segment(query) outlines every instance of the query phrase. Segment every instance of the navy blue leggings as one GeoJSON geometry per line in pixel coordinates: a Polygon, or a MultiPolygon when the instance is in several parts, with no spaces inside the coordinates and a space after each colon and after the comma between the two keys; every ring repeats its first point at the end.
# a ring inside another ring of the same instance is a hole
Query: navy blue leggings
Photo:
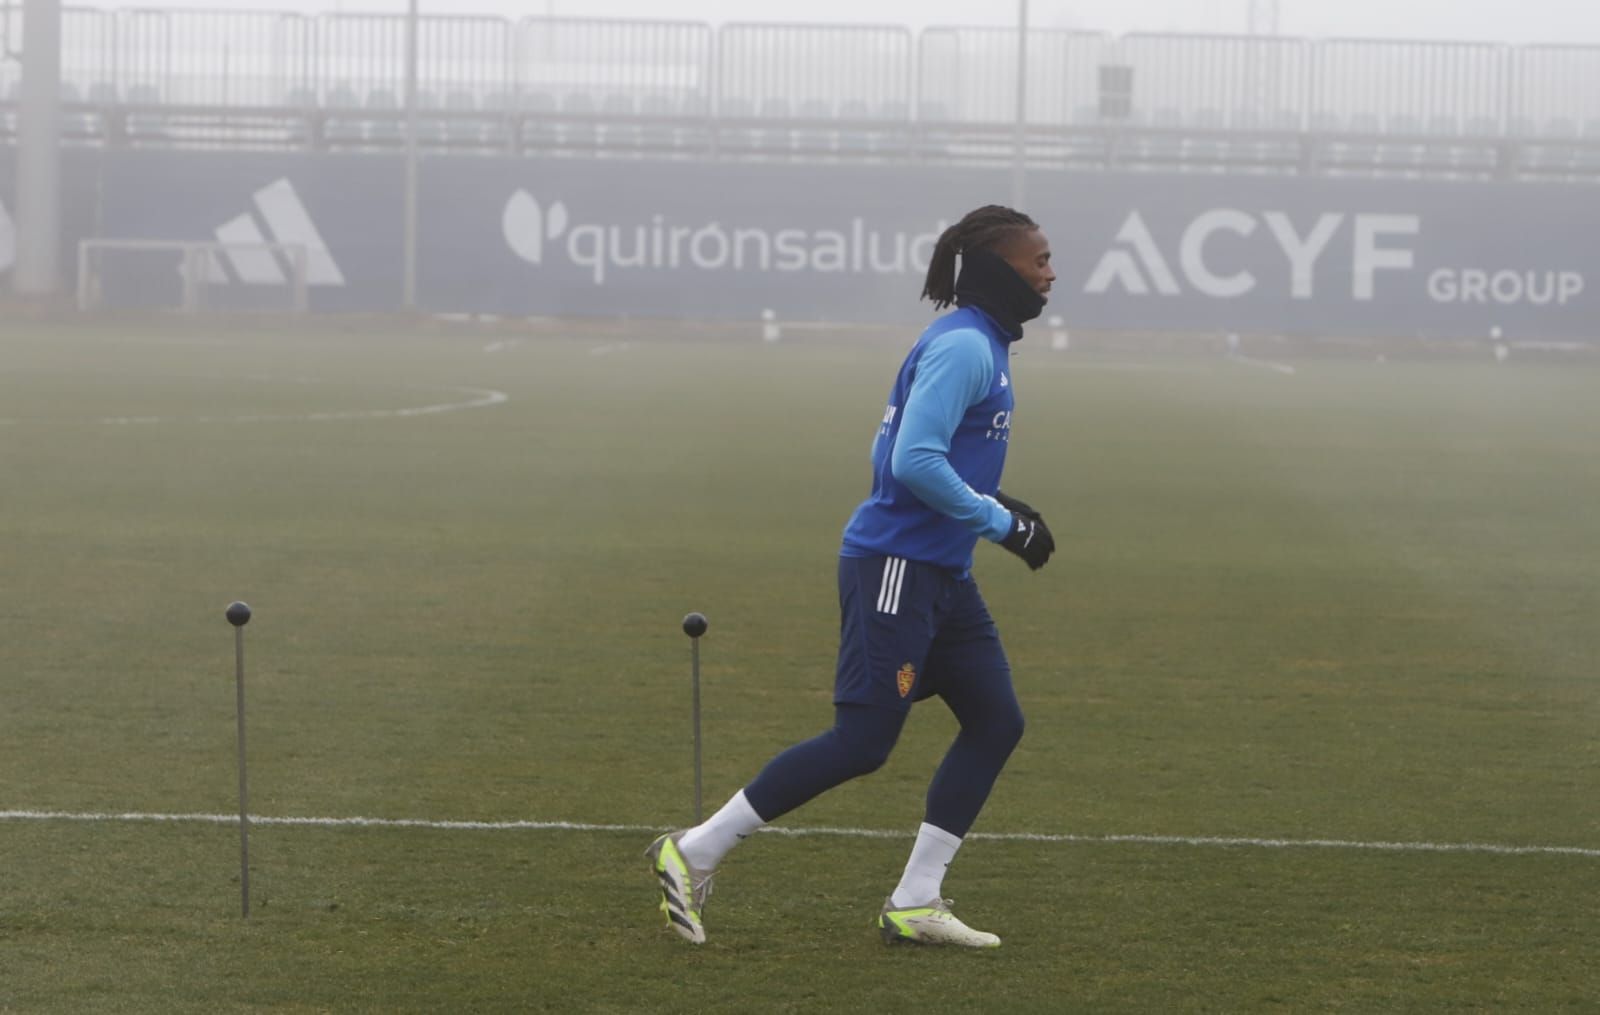
{"type": "MultiPolygon", "coordinates": [[[[1008,673],[1003,672],[985,678],[954,681],[939,691],[962,727],[932,779],[927,796],[925,822],[959,837],[966,836],[1023,731],[1023,719],[1008,673]]],[[[907,712],[867,705],[838,703],[833,728],[785,750],[772,759],[745,789],[746,798],[763,820],[771,822],[839,784],[877,770],[887,760],[903,726],[907,712]]]]}

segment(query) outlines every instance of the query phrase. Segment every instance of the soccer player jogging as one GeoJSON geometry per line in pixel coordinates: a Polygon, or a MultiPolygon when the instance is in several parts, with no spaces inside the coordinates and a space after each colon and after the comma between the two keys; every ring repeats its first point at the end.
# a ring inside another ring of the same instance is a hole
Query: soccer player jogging
{"type": "Polygon", "coordinates": [[[1023,731],[1023,719],[997,630],[971,574],[973,549],[980,537],[1000,544],[1036,570],[1048,561],[1055,544],[1038,511],[998,490],[1012,427],[1015,390],[1009,364],[1010,345],[1022,336],[1022,324],[1040,315],[1053,279],[1048,241],[1031,217],[992,204],[973,211],[941,234],[931,258],[923,293],[939,309],[957,307],[933,321],[913,346],[898,373],[872,448],[873,489],[845,526],[838,571],[841,622],[832,729],[781,752],[705,823],[657,838],[648,850],[669,925],[692,943],[705,941],[704,910],[718,863],[742,838],[833,787],[876,770],[886,762],[914,701],[938,695],[961,726],[928,789],[924,818],[902,878],[883,905],[877,924],[885,941],[996,947],[1000,938],[965,926],[941,896],[943,877],[1023,731]]]}

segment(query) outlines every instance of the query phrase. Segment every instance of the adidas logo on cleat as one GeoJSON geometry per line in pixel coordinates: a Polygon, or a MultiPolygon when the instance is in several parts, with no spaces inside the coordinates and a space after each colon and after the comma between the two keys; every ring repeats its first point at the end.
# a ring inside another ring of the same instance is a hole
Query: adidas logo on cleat
{"type": "Polygon", "coordinates": [[[706,937],[700,914],[711,891],[711,874],[699,872],[690,867],[677,848],[676,835],[669,833],[656,839],[644,853],[651,861],[661,895],[659,907],[671,928],[691,943],[704,943],[706,937]]]}

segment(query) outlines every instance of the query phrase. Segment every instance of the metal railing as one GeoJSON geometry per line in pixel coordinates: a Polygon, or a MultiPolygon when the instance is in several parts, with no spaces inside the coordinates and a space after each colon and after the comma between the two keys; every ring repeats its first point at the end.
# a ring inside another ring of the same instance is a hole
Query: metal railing
{"type": "Polygon", "coordinates": [[[1333,39],[1319,41],[1313,48],[1309,110],[1314,128],[1374,132],[1457,134],[1472,124],[1485,133],[1504,133],[1510,106],[1511,61],[1521,52],[1498,44],[1414,42],[1333,39]]]}
{"type": "MultiPolygon", "coordinates": [[[[896,26],[727,24],[717,29],[694,22],[428,15],[419,20],[419,100],[425,107],[456,111],[518,109],[562,116],[778,118],[1003,126],[1016,116],[1016,30],[933,26],[917,34],[896,26]]],[[[1036,30],[1028,36],[1027,123],[1036,127],[1087,125],[1517,137],[1600,137],[1600,47],[1214,36],[1036,30]]],[[[363,109],[381,114],[397,105],[404,91],[404,18],[390,15],[98,8],[72,5],[63,10],[63,74],[66,99],[92,106],[363,109]]],[[[18,0],[0,0],[0,13],[12,49],[27,45],[18,0]]],[[[16,60],[0,60],[0,104],[13,97],[19,71],[16,60]]]]}
{"type": "MultiPolygon", "coordinates": [[[[964,123],[1008,123],[1016,119],[1018,39],[1015,29],[930,27],[922,33],[919,44],[918,117],[929,121],[964,123]]],[[[1098,69],[1113,38],[1097,33],[1039,29],[1028,36],[1027,120],[1038,125],[1082,122],[1098,108],[1098,69]]]]}
{"type": "Polygon", "coordinates": [[[1111,48],[1110,61],[1131,68],[1137,102],[1133,113],[1140,122],[1155,126],[1183,124],[1214,128],[1263,129],[1298,129],[1304,124],[1314,49],[1295,39],[1242,36],[1197,37],[1171,34],[1138,33],[1125,36],[1111,48]]]}
{"type": "Polygon", "coordinates": [[[503,68],[505,83],[520,95],[524,108],[538,108],[547,104],[583,113],[611,102],[614,113],[630,112],[651,97],[661,100],[659,112],[707,113],[712,100],[713,32],[709,26],[696,22],[527,18],[515,24],[511,64],[503,68]]]}
{"type": "Polygon", "coordinates": [[[1511,89],[1509,132],[1517,136],[1572,136],[1580,130],[1585,137],[1600,138],[1600,47],[1537,45],[1519,49],[1511,89]]]}
{"type": "Polygon", "coordinates": [[[907,28],[890,26],[862,26],[727,24],[717,34],[717,111],[738,110],[741,115],[794,116],[804,119],[827,119],[849,104],[860,104],[856,119],[879,118],[906,119],[909,115],[913,87],[912,70],[915,58],[912,34],[907,28]]]}

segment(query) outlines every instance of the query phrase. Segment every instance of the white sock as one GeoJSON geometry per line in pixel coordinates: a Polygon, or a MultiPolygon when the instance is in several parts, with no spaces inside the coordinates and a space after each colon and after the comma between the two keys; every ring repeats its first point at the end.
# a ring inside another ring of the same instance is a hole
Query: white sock
{"type": "Polygon", "coordinates": [[[679,843],[680,852],[691,866],[702,871],[714,871],[725,855],[741,840],[766,823],[752,807],[742,789],[705,822],[686,831],[679,843]]]}
{"type": "Polygon", "coordinates": [[[941,896],[942,880],[948,867],[964,840],[928,823],[922,823],[902,878],[890,898],[894,907],[910,907],[924,904],[941,896]]]}

